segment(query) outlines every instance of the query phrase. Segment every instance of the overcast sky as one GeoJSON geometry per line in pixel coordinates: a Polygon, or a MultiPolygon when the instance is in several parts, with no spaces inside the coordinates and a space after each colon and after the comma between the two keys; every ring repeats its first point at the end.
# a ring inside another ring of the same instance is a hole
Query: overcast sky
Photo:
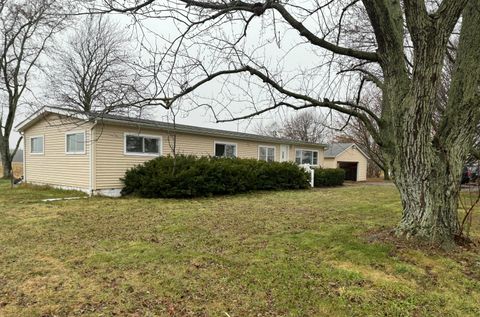
{"type": "MultiPolygon", "coordinates": [[[[287,116],[291,115],[292,111],[283,109],[273,111],[251,119],[225,123],[216,123],[214,117],[210,111],[205,108],[191,110],[191,106],[187,100],[179,105],[180,109],[176,118],[177,123],[228,130],[254,133],[257,126],[262,123],[267,124],[272,121],[278,121],[287,116]]],[[[265,47],[262,53],[270,58],[281,67],[285,73],[298,71],[311,67],[313,61],[320,61],[310,45],[302,43],[297,33],[293,32],[285,32],[280,35],[277,42],[265,47]]],[[[249,27],[245,44],[246,49],[254,50],[258,44],[258,39],[262,36],[264,25],[263,17],[254,19],[249,27]]],[[[162,36],[171,37],[177,33],[176,28],[169,21],[157,20],[146,21],[149,30],[162,36]]],[[[218,81],[210,84],[197,91],[196,94],[199,98],[214,99],[222,84],[218,81]]],[[[151,119],[162,120],[167,120],[169,112],[161,107],[157,107],[149,111],[151,119]]],[[[123,15],[109,15],[112,20],[117,21],[127,32],[131,32],[133,28],[128,28],[131,20],[123,15]]],[[[242,103],[236,102],[228,107],[236,115],[248,113],[249,109],[242,103]]],[[[36,86],[33,90],[37,96],[43,95],[44,89],[48,89],[48,81],[42,80],[38,82],[41,77],[38,77],[36,86]]],[[[19,111],[16,122],[17,124],[33,111],[31,108],[24,108],[19,111]]],[[[14,131],[10,145],[14,146],[19,137],[18,133],[14,131]]],[[[157,38],[147,31],[147,40],[153,43],[157,38]]],[[[68,35],[63,35],[56,40],[61,44],[68,35]]],[[[41,104],[48,105],[48,99],[41,104]]],[[[46,61],[47,64],[55,61],[46,61]]],[[[228,32],[237,30],[225,30],[228,32]]]]}

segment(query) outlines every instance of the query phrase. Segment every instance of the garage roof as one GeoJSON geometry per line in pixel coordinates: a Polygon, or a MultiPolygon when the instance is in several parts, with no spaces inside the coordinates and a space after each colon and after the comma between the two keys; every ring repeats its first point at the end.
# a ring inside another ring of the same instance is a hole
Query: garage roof
{"type": "Polygon", "coordinates": [[[354,144],[356,143],[332,143],[334,144],[329,144],[327,149],[325,152],[325,158],[334,158],[336,157],[345,151],[352,146],[365,156],[367,158],[369,158],[359,147],[354,144]]]}

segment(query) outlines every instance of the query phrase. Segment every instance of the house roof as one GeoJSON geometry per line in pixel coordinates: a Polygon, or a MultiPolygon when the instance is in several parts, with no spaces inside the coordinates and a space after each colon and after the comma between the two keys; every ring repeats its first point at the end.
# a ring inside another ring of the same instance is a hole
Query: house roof
{"type": "Polygon", "coordinates": [[[334,144],[329,144],[324,156],[326,158],[334,158],[336,157],[351,147],[354,146],[354,148],[358,150],[363,155],[367,158],[369,158],[359,147],[354,144],[356,143],[332,143],[334,144]]]}
{"type": "Polygon", "coordinates": [[[86,121],[95,121],[99,123],[106,122],[115,124],[124,124],[166,130],[176,130],[174,131],[200,135],[206,135],[229,138],[271,143],[278,143],[296,145],[323,147],[327,147],[326,144],[298,141],[289,139],[266,136],[248,133],[238,132],[179,124],[175,124],[167,122],[116,115],[112,114],[98,113],[88,113],[56,107],[45,106],[27,118],[15,127],[19,131],[23,131],[49,113],[62,115],[86,121]]]}

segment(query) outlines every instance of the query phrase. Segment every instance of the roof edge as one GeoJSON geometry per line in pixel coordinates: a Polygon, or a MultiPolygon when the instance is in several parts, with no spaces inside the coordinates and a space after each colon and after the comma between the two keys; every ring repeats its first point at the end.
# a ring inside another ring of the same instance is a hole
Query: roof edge
{"type": "Polygon", "coordinates": [[[78,113],[74,113],[68,110],[64,110],[56,108],[52,108],[48,106],[44,106],[39,109],[30,115],[14,127],[17,132],[22,132],[35,122],[39,118],[48,114],[56,114],[65,116],[70,118],[74,118],[86,121],[90,118],[85,114],[78,113]]]}
{"type": "Polygon", "coordinates": [[[333,159],[337,157],[349,149],[353,146],[355,146],[358,151],[365,157],[368,159],[370,159],[370,158],[356,143],[352,143],[347,147],[336,155],[334,156],[329,156],[325,155],[324,158],[329,159],[333,159]]]}
{"type": "MultiPolygon", "coordinates": [[[[169,129],[165,127],[160,127],[154,123],[162,124],[166,124],[166,122],[150,120],[152,122],[142,122],[126,117],[118,116],[118,118],[111,118],[99,116],[94,116],[66,109],[62,109],[57,107],[43,106],[15,126],[15,130],[19,132],[23,131],[36,122],[39,118],[48,114],[56,114],[71,118],[74,118],[86,121],[92,120],[104,122],[117,123],[121,123],[136,126],[140,126],[163,130],[169,129]]],[[[242,139],[275,143],[282,144],[297,145],[302,146],[327,148],[327,144],[305,142],[265,136],[247,133],[241,133],[244,135],[235,135],[236,132],[232,131],[186,125],[184,125],[185,127],[206,129],[211,131],[201,131],[197,132],[181,127],[176,127],[177,131],[197,135],[208,135],[226,138],[237,139],[242,140],[242,139]]]]}

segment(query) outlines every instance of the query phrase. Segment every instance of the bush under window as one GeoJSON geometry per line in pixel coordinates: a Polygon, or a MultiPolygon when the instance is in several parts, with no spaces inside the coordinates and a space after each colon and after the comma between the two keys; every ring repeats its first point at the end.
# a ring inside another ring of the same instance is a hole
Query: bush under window
{"type": "Polygon", "coordinates": [[[200,157],[179,155],[175,158],[169,156],[156,158],[128,170],[122,180],[125,186],[122,191],[123,195],[132,194],[148,198],[178,198],[233,194],[257,190],[303,189],[309,187],[308,181],[309,175],[292,162],[268,162],[249,159],[206,157],[200,157]]]}

